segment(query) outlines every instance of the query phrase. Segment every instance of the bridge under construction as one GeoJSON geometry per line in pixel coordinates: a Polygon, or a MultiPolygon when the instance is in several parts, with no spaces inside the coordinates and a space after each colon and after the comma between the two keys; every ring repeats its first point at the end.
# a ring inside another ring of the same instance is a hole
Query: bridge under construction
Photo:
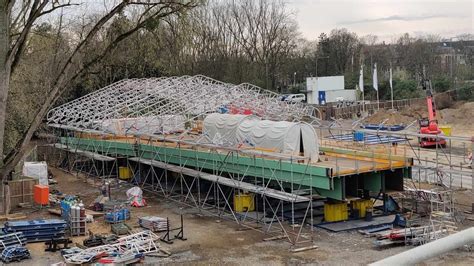
{"type": "MultiPolygon", "coordinates": [[[[112,178],[121,177],[149,192],[196,208],[202,211],[234,220],[239,224],[268,234],[268,239],[286,239],[294,245],[310,244],[314,242],[313,230],[314,218],[319,215],[317,207],[325,207],[324,216],[343,216],[346,210],[331,212],[331,207],[355,201],[363,201],[390,192],[404,190],[404,179],[412,177],[413,155],[390,142],[370,147],[364,144],[342,147],[337,140],[326,140],[328,129],[322,126],[315,108],[302,103],[289,104],[280,100],[276,94],[248,84],[235,85],[221,82],[202,76],[184,76],[167,78],[124,80],[55,108],[48,113],[47,121],[57,137],[55,142],[50,144],[55,164],[70,171],[77,171],[100,182],[112,178]]],[[[334,220],[348,219],[343,217],[334,220]]]]}

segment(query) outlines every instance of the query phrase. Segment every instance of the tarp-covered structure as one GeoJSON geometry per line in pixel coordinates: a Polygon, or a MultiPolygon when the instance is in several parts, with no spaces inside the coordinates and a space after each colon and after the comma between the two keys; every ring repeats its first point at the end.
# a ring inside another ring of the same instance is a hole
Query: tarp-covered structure
{"type": "Polygon", "coordinates": [[[98,127],[104,132],[113,134],[117,135],[144,134],[165,134],[177,132],[185,130],[185,117],[180,115],[163,115],[161,116],[149,116],[130,118],[108,119],[98,122],[98,127]]]}
{"type": "Polygon", "coordinates": [[[240,124],[244,121],[251,121],[260,120],[255,116],[249,115],[231,114],[227,114],[214,113],[207,115],[203,122],[203,133],[210,139],[212,143],[217,144],[221,144],[234,145],[240,142],[238,138],[238,128],[240,124]]]}
{"type": "Polygon", "coordinates": [[[318,161],[319,149],[317,136],[313,127],[307,123],[299,122],[278,121],[262,120],[254,116],[223,114],[214,113],[209,115],[204,119],[203,130],[204,135],[212,142],[216,144],[224,144],[238,146],[248,146],[264,151],[281,153],[295,155],[302,155],[308,158],[312,161],[318,161]]]}

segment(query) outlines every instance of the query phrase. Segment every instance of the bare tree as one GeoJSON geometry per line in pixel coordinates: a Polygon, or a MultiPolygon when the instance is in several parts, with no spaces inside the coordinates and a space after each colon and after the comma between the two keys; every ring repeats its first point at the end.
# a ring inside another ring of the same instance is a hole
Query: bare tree
{"type": "Polygon", "coordinates": [[[32,29],[40,17],[60,9],[80,4],[82,1],[36,0],[22,1],[17,3],[13,0],[0,0],[0,142],[1,160],[3,164],[0,168],[0,176],[4,179],[21,159],[33,134],[41,123],[44,116],[51,106],[66,89],[85,71],[99,62],[109,54],[122,42],[150,23],[174,15],[184,12],[197,5],[197,0],[184,0],[138,1],[128,0],[118,1],[101,17],[89,27],[85,34],[81,35],[69,54],[62,62],[58,62],[58,70],[51,79],[49,90],[33,120],[14,148],[4,158],[3,151],[3,144],[5,125],[5,119],[8,113],[7,106],[11,75],[20,61],[32,29]],[[126,11],[127,7],[138,9],[139,14],[130,26],[124,31],[108,40],[100,40],[105,44],[92,56],[84,57],[84,53],[91,44],[96,44],[101,31],[108,26],[109,22],[118,15],[126,11]]]}

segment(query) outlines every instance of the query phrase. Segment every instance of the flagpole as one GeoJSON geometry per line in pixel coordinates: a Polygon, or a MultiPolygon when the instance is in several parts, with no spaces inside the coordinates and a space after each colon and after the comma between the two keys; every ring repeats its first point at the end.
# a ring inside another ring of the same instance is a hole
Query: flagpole
{"type": "Polygon", "coordinates": [[[380,109],[379,102],[379,93],[377,89],[377,99],[378,111],[380,109]]]}
{"type": "Polygon", "coordinates": [[[364,94],[364,90],[362,87],[362,96],[363,108],[363,112],[365,112],[365,103],[364,94]]]}
{"type": "Polygon", "coordinates": [[[394,110],[394,106],[393,91],[392,76],[392,67],[390,63],[390,80],[389,80],[391,91],[391,102],[392,110],[394,110]]]}
{"type": "Polygon", "coordinates": [[[364,100],[365,95],[363,82],[363,65],[361,65],[360,73],[359,78],[359,89],[361,90],[362,94],[362,103],[363,101],[362,110],[363,114],[365,111],[365,98],[364,100]]]}
{"type": "Polygon", "coordinates": [[[376,90],[377,94],[377,107],[378,111],[380,109],[379,100],[378,82],[377,69],[377,63],[375,63],[373,67],[373,88],[376,90]]]}

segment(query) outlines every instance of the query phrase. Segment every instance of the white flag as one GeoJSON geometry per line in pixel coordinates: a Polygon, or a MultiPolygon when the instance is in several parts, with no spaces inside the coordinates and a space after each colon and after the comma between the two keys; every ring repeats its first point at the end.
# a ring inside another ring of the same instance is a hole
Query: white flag
{"type": "Polygon", "coordinates": [[[392,77],[392,68],[390,68],[389,75],[389,83],[391,90],[393,90],[392,77]]]}
{"type": "Polygon", "coordinates": [[[360,73],[359,82],[359,88],[361,92],[364,92],[363,74],[363,65],[361,65],[360,73]]]}
{"type": "Polygon", "coordinates": [[[375,62],[374,66],[373,75],[373,87],[377,92],[378,90],[378,85],[377,70],[377,65],[375,62]]]}

